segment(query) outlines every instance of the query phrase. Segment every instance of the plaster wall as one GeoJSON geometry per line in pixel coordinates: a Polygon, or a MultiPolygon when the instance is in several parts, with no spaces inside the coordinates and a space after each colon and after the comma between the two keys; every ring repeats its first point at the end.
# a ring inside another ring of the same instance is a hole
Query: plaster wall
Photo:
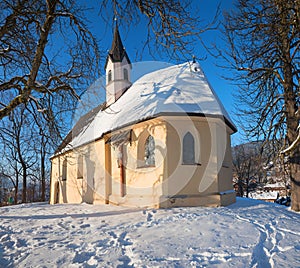
{"type": "Polygon", "coordinates": [[[79,203],[83,202],[90,203],[105,203],[105,165],[104,144],[104,140],[100,140],[88,145],[83,146],[72,151],[56,157],[52,158],[51,185],[51,190],[50,203],[79,203]],[[67,166],[66,170],[67,170],[66,180],[63,180],[63,162],[66,161],[67,166]],[[82,162],[82,169],[79,176],[79,160],[81,156],[82,162]],[[57,190],[59,198],[57,200],[57,190]],[[59,185],[59,189],[57,189],[57,184],[59,185]]]}
{"type": "Polygon", "coordinates": [[[191,206],[204,205],[217,206],[222,205],[220,191],[226,191],[232,189],[230,140],[230,136],[222,120],[217,118],[193,117],[170,117],[164,119],[168,122],[167,126],[167,146],[168,150],[167,159],[167,171],[164,176],[163,193],[161,200],[161,207],[178,206],[191,206]],[[189,132],[193,135],[195,142],[195,164],[184,164],[182,160],[182,150],[183,136],[189,132]],[[229,166],[223,167],[223,163],[225,163],[229,166]]]}
{"type": "Polygon", "coordinates": [[[74,153],[71,152],[54,158],[52,162],[50,193],[51,193],[50,198],[50,204],[59,203],[82,203],[82,192],[83,194],[82,180],[77,178],[77,173],[76,158],[74,157],[74,153]],[[66,180],[63,180],[63,172],[64,160],[66,167],[67,174],[66,176],[66,180]]]}
{"type": "MultiPolygon", "coordinates": [[[[164,163],[166,148],[165,144],[166,136],[166,126],[161,120],[153,119],[138,124],[133,127],[131,135],[131,141],[123,144],[123,159],[125,167],[125,178],[126,184],[124,197],[121,196],[121,181],[120,168],[118,164],[118,155],[120,152],[118,147],[113,145],[111,147],[111,175],[112,179],[111,186],[111,195],[109,198],[110,203],[132,206],[157,206],[159,201],[159,197],[162,193],[161,188],[161,183],[163,179],[164,163]],[[145,147],[145,142],[149,135],[153,136],[155,143],[155,166],[149,166],[145,165],[144,157],[145,147]]],[[[119,133],[112,133],[115,135],[119,133]]]]}

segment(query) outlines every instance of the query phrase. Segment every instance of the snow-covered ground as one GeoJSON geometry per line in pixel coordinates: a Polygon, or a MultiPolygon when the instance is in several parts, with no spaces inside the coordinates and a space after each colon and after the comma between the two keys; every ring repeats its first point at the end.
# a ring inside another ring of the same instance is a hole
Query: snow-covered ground
{"type": "Polygon", "coordinates": [[[214,208],[179,208],[158,210],[125,208],[106,205],[90,205],[86,204],[70,205],[26,204],[0,208],[0,267],[244,267],[300,267],[300,214],[291,211],[283,206],[263,202],[250,199],[238,199],[237,203],[228,207],[214,208]]]}

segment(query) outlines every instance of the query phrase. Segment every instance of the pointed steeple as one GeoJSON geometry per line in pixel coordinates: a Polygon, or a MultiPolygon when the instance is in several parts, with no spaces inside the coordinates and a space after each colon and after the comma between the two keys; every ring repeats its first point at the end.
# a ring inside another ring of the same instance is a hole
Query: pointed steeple
{"type": "Polygon", "coordinates": [[[119,32],[118,28],[118,24],[117,23],[115,29],[114,33],[114,37],[111,49],[109,53],[109,54],[111,57],[113,62],[121,62],[124,56],[127,57],[128,62],[129,60],[129,59],[122,42],[119,32]]]}
{"type": "Polygon", "coordinates": [[[122,61],[125,56],[128,63],[129,64],[131,64],[130,60],[124,47],[121,39],[118,27],[118,23],[116,22],[115,30],[114,31],[114,35],[111,48],[108,53],[108,55],[106,60],[105,69],[106,69],[107,64],[109,57],[113,63],[118,62],[122,62],[122,61]]]}
{"type": "Polygon", "coordinates": [[[112,44],[111,48],[108,53],[106,60],[105,66],[106,76],[106,105],[109,106],[120,98],[123,94],[131,85],[130,79],[131,75],[131,67],[132,69],[131,63],[124,47],[120,36],[117,22],[116,22],[114,31],[114,35],[112,44]]]}

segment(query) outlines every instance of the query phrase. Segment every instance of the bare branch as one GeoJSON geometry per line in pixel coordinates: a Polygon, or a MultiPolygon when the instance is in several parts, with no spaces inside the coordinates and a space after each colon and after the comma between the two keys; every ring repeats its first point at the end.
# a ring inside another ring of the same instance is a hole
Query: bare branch
{"type": "Polygon", "coordinates": [[[281,151],[280,154],[288,154],[296,149],[297,147],[300,143],[300,124],[298,127],[298,136],[296,138],[289,147],[281,151]]]}

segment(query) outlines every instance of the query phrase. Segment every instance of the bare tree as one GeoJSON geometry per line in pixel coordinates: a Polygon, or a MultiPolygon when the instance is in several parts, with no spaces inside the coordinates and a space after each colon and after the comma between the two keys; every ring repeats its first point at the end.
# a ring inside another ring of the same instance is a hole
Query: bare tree
{"type": "Polygon", "coordinates": [[[87,74],[94,75],[98,70],[97,65],[99,57],[98,52],[98,47],[95,39],[87,29],[82,19],[80,10],[76,5],[76,1],[42,0],[19,1],[5,0],[0,2],[0,7],[2,11],[0,17],[0,67],[3,71],[3,76],[0,77],[0,93],[6,96],[9,91],[11,98],[5,98],[5,102],[1,101],[0,115],[0,119],[8,115],[18,106],[29,102],[34,102],[38,109],[44,109],[38,99],[45,94],[53,94],[60,91],[65,92],[66,97],[70,94],[77,97],[76,85],[81,85],[85,83],[84,79],[87,79],[87,74]],[[60,45],[56,40],[64,40],[64,46],[60,45]],[[61,64],[61,57],[65,59],[64,65],[61,64]]]}
{"type": "Polygon", "coordinates": [[[300,43],[300,0],[294,0],[279,1],[275,0],[237,0],[236,10],[225,15],[225,33],[229,46],[228,54],[224,55],[238,72],[237,77],[241,81],[238,94],[238,101],[244,105],[239,105],[241,117],[247,133],[252,136],[269,141],[277,139],[285,142],[281,152],[289,156],[290,162],[290,172],[292,187],[292,209],[300,212],[300,150],[299,145],[300,137],[299,118],[300,120],[299,103],[300,43]]]}
{"type": "Polygon", "coordinates": [[[246,191],[245,196],[249,197],[250,190],[254,190],[252,186],[255,184],[261,183],[263,177],[265,176],[263,167],[265,166],[266,158],[261,152],[260,147],[261,149],[261,142],[251,142],[235,146],[232,150],[233,162],[233,169],[234,175],[238,188],[237,194],[240,196],[244,196],[244,191],[246,191]],[[250,180],[255,179],[255,183],[250,180]]]}
{"type": "Polygon", "coordinates": [[[7,157],[6,161],[11,163],[11,170],[7,170],[10,175],[12,170],[15,177],[15,185],[16,191],[18,188],[18,181],[20,176],[22,180],[22,202],[27,202],[27,191],[28,173],[31,168],[37,163],[38,157],[33,149],[35,145],[35,137],[33,129],[34,129],[32,118],[28,116],[25,106],[16,108],[10,115],[9,120],[5,121],[1,121],[1,126],[0,131],[1,141],[5,144],[6,148],[4,151],[4,155],[7,157]]]}
{"type": "Polygon", "coordinates": [[[22,201],[27,202],[27,183],[34,174],[29,175],[27,171],[40,170],[41,190],[41,200],[45,200],[46,174],[49,154],[53,147],[60,143],[61,135],[65,131],[63,123],[71,120],[61,120],[71,116],[66,113],[76,106],[75,101],[89,79],[93,79],[98,71],[99,52],[95,38],[90,33],[83,22],[81,8],[77,7],[75,1],[35,0],[25,1],[17,1],[5,0],[0,3],[0,7],[3,11],[0,15],[0,67],[1,71],[0,80],[0,119],[2,119],[1,142],[5,144],[4,157],[7,163],[15,163],[7,171],[16,189],[16,202],[18,193],[19,177],[22,176],[22,201]],[[31,120],[31,125],[25,124],[27,120],[31,120]],[[35,162],[31,157],[35,154],[35,162]],[[27,133],[27,139],[22,133],[27,133]],[[22,145],[27,142],[27,148],[22,145]],[[65,42],[56,42],[61,39],[65,42]]]}
{"type": "MultiPolygon", "coordinates": [[[[43,120],[43,113],[40,113],[35,110],[34,107],[28,107],[28,111],[33,119],[34,125],[34,129],[31,131],[36,133],[34,135],[34,144],[33,149],[38,159],[38,163],[35,167],[32,173],[32,177],[36,179],[33,180],[40,183],[40,196],[39,201],[46,201],[46,179],[50,176],[49,171],[49,164],[48,158],[50,157],[54,147],[56,147],[56,141],[61,139],[56,135],[62,131],[56,129],[59,127],[55,119],[51,120],[51,125],[50,122],[43,120]]],[[[51,108],[47,110],[50,111],[54,108],[49,107],[51,108]]]]}
{"type": "Polygon", "coordinates": [[[5,205],[10,201],[12,201],[8,199],[11,197],[12,191],[12,187],[14,190],[14,201],[16,204],[16,193],[17,187],[16,185],[17,181],[11,176],[5,172],[3,165],[3,163],[1,163],[0,168],[0,206],[5,205]]]}

